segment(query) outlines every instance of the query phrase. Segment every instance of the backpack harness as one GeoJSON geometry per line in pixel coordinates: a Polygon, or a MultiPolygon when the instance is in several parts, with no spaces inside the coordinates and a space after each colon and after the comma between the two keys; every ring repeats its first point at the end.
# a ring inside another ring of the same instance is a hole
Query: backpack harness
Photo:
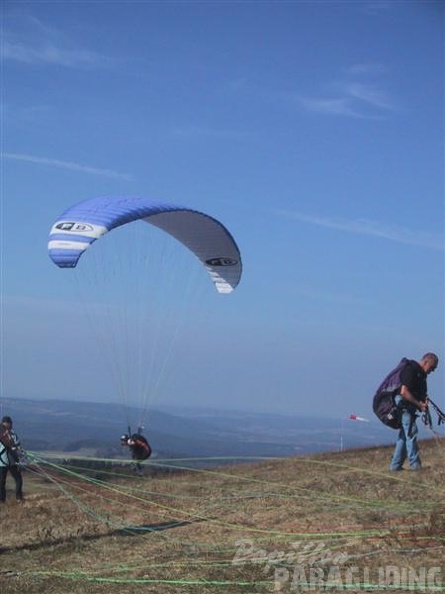
{"type": "MultiPolygon", "coordinates": [[[[411,362],[405,356],[399,363],[385,378],[378,388],[373,399],[373,410],[376,415],[385,425],[394,429],[401,429],[401,418],[404,407],[404,403],[395,404],[395,396],[397,396],[402,385],[401,374],[411,362]]],[[[437,415],[437,424],[440,425],[445,422],[445,413],[428,397],[427,401],[437,415]]],[[[421,416],[423,423],[432,429],[433,425],[432,420],[431,413],[428,408],[421,416]]],[[[413,414],[412,417],[409,433],[417,415],[413,414]]]]}
{"type": "Polygon", "coordinates": [[[403,406],[397,405],[395,401],[395,397],[399,392],[402,385],[401,374],[410,363],[408,359],[404,357],[394,369],[387,375],[378,388],[373,399],[373,411],[382,423],[391,428],[398,429],[402,428],[401,418],[403,406]]]}

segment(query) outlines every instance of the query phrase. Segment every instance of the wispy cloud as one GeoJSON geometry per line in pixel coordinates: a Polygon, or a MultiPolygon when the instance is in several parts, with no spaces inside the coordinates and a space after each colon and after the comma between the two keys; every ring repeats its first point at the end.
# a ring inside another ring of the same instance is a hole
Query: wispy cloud
{"type": "Polygon", "coordinates": [[[304,214],[296,211],[278,210],[274,210],[274,214],[318,226],[346,232],[377,237],[404,244],[412,245],[441,251],[445,250],[444,237],[430,233],[416,231],[402,227],[384,224],[380,222],[366,219],[359,219],[355,220],[336,218],[323,217],[304,214]]]}
{"type": "Polygon", "coordinates": [[[2,49],[2,56],[4,60],[9,60],[32,65],[55,65],[76,68],[91,68],[102,67],[111,65],[112,60],[98,52],[82,47],[68,38],[63,31],[50,27],[40,20],[30,15],[22,15],[19,19],[16,15],[9,18],[8,26],[4,26],[2,49]]]}
{"type": "Polygon", "coordinates": [[[347,116],[357,118],[370,117],[363,114],[355,108],[352,101],[348,97],[338,98],[322,98],[298,96],[297,99],[299,105],[307,111],[325,114],[347,116]]]}
{"type": "Polygon", "coordinates": [[[104,169],[62,160],[35,156],[33,155],[17,153],[3,152],[0,157],[7,159],[31,163],[69,170],[82,173],[97,175],[113,178],[117,178],[131,181],[134,179],[131,174],[123,173],[108,169],[104,169]]]}
{"type": "Polygon", "coordinates": [[[401,109],[396,100],[388,90],[389,68],[384,64],[373,62],[363,62],[350,64],[329,80],[325,79],[318,83],[318,88],[310,90],[302,88],[300,82],[298,88],[278,89],[264,87],[262,82],[258,82],[255,78],[240,78],[227,81],[223,88],[227,93],[242,94],[257,98],[261,96],[273,102],[285,103],[304,111],[327,115],[361,119],[378,120],[385,118],[390,114],[401,109]]]}
{"type": "Polygon", "coordinates": [[[86,67],[88,68],[108,65],[110,60],[95,52],[82,49],[69,49],[57,47],[51,42],[47,41],[35,46],[30,45],[16,40],[16,42],[5,40],[3,44],[3,58],[6,60],[12,60],[30,64],[40,64],[57,65],[69,67],[86,67]]]}
{"type": "Polygon", "coordinates": [[[350,98],[358,100],[374,107],[391,110],[394,106],[387,93],[382,89],[370,84],[355,83],[351,82],[344,85],[343,90],[346,95],[350,98]]]}
{"type": "Polygon", "coordinates": [[[332,81],[323,92],[317,95],[302,94],[294,95],[294,98],[303,109],[314,112],[335,115],[366,119],[379,119],[383,117],[389,112],[397,109],[394,101],[389,95],[380,77],[386,73],[386,69],[382,64],[369,63],[371,64],[361,63],[346,68],[346,78],[332,81]]]}

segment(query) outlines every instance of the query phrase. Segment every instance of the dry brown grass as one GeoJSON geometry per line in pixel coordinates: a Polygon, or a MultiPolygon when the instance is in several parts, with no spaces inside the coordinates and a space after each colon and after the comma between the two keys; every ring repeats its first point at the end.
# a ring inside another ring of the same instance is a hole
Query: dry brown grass
{"type": "MultiPolygon", "coordinates": [[[[302,591],[291,587],[291,581],[274,584],[274,576],[287,571],[291,580],[296,565],[321,571],[335,565],[343,573],[350,567],[358,568],[356,580],[366,581],[375,586],[379,569],[389,566],[416,570],[420,576],[423,568],[441,567],[445,578],[445,506],[444,502],[445,452],[443,442],[428,441],[421,443],[425,471],[392,473],[387,470],[391,447],[244,464],[139,478],[105,474],[97,480],[52,469],[50,479],[27,472],[25,476],[26,501],[18,505],[11,496],[1,510],[1,550],[0,591],[4,594],[94,593],[121,594],[138,592],[187,593],[257,593],[302,591]],[[250,559],[244,554],[242,563],[232,562],[240,550],[240,540],[250,552],[250,559]]],[[[406,588],[391,588],[391,592],[407,592],[406,588]]],[[[308,591],[324,591],[315,587],[308,591]]]]}

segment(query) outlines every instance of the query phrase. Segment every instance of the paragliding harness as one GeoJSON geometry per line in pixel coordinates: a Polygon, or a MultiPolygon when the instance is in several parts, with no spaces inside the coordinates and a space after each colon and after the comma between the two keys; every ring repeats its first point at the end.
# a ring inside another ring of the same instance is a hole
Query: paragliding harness
{"type": "Polygon", "coordinates": [[[0,424],[0,458],[9,465],[14,464],[19,464],[20,460],[18,448],[10,432],[7,428],[0,424]]]}
{"type": "MultiPolygon", "coordinates": [[[[406,407],[403,402],[398,404],[395,401],[395,396],[397,396],[402,385],[401,374],[405,368],[411,364],[411,361],[403,357],[398,366],[389,373],[378,388],[373,400],[373,410],[377,417],[386,425],[395,429],[400,429],[402,425],[401,420],[402,414],[406,407]]],[[[445,414],[428,396],[427,401],[437,415],[437,424],[440,425],[445,422],[445,414]]],[[[421,416],[423,423],[432,429],[433,426],[431,413],[428,408],[421,416]]],[[[416,418],[417,414],[412,413],[409,434],[416,418]]]]}
{"type": "Polygon", "coordinates": [[[395,403],[395,398],[399,392],[402,385],[401,374],[411,362],[407,358],[403,358],[400,362],[385,378],[378,388],[373,399],[373,411],[382,423],[391,428],[398,429],[402,428],[401,418],[404,407],[395,403]]]}
{"type": "Polygon", "coordinates": [[[131,435],[130,440],[130,447],[132,451],[133,458],[136,460],[141,461],[148,459],[151,456],[152,450],[146,438],[137,432],[136,434],[131,435]]]}
{"type": "Polygon", "coordinates": [[[128,434],[123,436],[121,439],[121,443],[130,447],[132,454],[133,460],[140,461],[146,460],[150,457],[152,453],[152,449],[146,438],[142,434],[142,428],[140,427],[137,432],[132,434],[130,426],[128,428],[128,434]]]}

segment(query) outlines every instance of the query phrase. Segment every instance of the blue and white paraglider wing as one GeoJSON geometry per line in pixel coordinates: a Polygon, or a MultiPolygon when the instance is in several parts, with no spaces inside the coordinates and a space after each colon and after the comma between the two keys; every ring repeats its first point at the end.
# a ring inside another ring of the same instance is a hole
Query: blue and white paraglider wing
{"type": "Polygon", "coordinates": [[[50,233],[48,246],[50,259],[61,268],[74,268],[85,250],[98,239],[109,231],[133,221],[143,220],[171,235],[194,253],[208,271],[219,293],[229,293],[234,290],[240,280],[242,269],[240,252],[231,234],[219,221],[201,212],[185,207],[153,201],[142,198],[121,198],[101,197],[84,201],[68,208],[54,224],[50,233]]]}

